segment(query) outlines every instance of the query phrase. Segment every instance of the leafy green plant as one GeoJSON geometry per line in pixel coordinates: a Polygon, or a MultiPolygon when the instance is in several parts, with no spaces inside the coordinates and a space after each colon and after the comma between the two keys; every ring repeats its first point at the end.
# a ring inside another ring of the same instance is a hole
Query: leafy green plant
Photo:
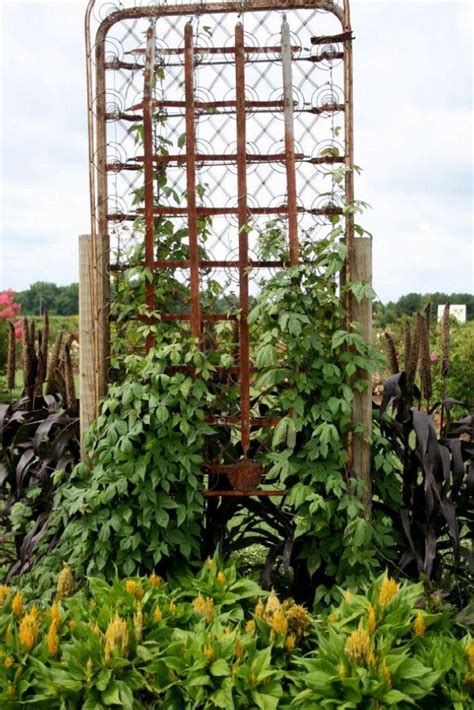
{"type": "Polygon", "coordinates": [[[209,558],[197,575],[183,575],[172,584],[153,573],[146,577],[115,578],[109,585],[101,578],[90,578],[80,592],[74,592],[75,582],[69,567],[61,569],[52,603],[29,601],[24,593],[0,584],[0,632],[3,642],[0,652],[0,703],[7,710],[18,706],[83,707],[164,708],[168,710],[208,710],[212,708],[276,710],[280,708],[429,707],[435,698],[460,710],[469,701],[474,661],[474,643],[459,627],[459,639],[455,638],[449,607],[441,607],[434,612],[425,605],[421,586],[382,577],[373,583],[366,594],[358,596],[345,592],[343,602],[332,613],[316,618],[290,598],[282,602],[275,593],[264,592],[255,581],[237,574],[233,566],[222,567],[209,558]]]}

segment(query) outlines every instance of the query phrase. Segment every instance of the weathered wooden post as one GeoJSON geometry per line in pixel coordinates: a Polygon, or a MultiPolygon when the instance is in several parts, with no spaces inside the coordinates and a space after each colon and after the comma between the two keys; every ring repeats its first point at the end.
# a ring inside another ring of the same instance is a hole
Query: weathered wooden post
{"type": "MultiPolygon", "coordinates": [[[[367,514],[370,514],[372,492],[371,487],[371,453],[370,440],[372,429],[372,386],[370,381],[362,392],[355,390],[353,406],[353,424],[362,427],[362,431],[353,435],[353,468],[359,480],[364,483],[365,489],[362,501],[367,514]]],[[[352,266],[352,281],[372,285],[372,239],[367,236],[353,239],[352,266]]],[[[354,322],[360,324],[361,335],[367,342],[371,342],[372,334],[372,301],[368,298],[364,298],[358,303],[356,299],[352,299],[352,317],[354,322]]]]}
{"type": "Polygon", "coordinates": [[[95,374],[94,339],[93,294],[92,240],[90,235],[80,235],[79,240],[79,357],[80,379],[80,420],[81,454],[82,461],[86,459],[84,447],[84,434],[96,415],[95,374]]]}

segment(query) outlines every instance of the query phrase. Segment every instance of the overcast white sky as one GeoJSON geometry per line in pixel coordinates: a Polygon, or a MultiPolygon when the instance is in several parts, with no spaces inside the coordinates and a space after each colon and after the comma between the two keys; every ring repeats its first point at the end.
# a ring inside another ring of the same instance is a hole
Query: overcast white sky
{"type": "MultiPolygon", "coordinates": [[[[471,292],[474,286],[473,207],[473,3],[463,2],[352,0],[352,22],[356,40],[354,44],[355,127],[356,162],[364,171],[357,185],[357,196],[373,207],[359,221],[374,235],[374,286],[381,301],[393,300],[410,291],[471,292]]],[[[1,38],[1,139],[0,288],[23,289],[38,279],[65,285],[78,279],[77,235],[89,232],[86,107],[83,20],[86,1],[0,0],[1,38]]]]}

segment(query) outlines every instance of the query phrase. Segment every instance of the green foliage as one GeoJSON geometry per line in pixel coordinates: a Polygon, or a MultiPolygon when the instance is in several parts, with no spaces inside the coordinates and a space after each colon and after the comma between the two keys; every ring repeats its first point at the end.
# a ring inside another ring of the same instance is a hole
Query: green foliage
{"type": "Polygon", "coordinates": [[[0,635],[4,641],[0,654],[0,704],[6,710],[17,707],[80,708],[122,707],[130,710],[160,706],[166,710],[207,710],[212,708],[274,710],[281,708],[341,708],[468,707],[474,659],[474,644],[468,635],[455,639],[450,608],[431,608],[423,598],[422,586],[406,583],[400,587],[392,579],[378,578],[363,597],[345,593],[343,603],[329,615],[313,618],[304,607],[265,592],[252,580],[240,576],[232,566],[221,569],[209,558],[197,576],[182,575],[177,586],[165,582],[154,573],[145,578],[114,579],[109,585],[101,578],[90,578],[82,592],[71,595],[73,584],[66,567],[59,576],[55,603],[34,605],[15,590],[0,585],[0,635]]]}
{"type": "Polygon", "coordinates": [[[111,386],[88,438],[93,467],[90,471],[81,463],[72,476],[59,487],[55,503],[56,514],[50,524],[50,536],[63,530],[58,547],[34,573],[44,586],[54,575],[54,561],[66,560],[76,569],[91,574],[101,574],[109,580],[117,572],[126,575],[147,571],[159,565],[175,568],[199,559],[203,509],[201,466],[205,441],[213,431],[205,422],[205,409],[208,397],[206,380],[209,376],[208,364],[192,342],[173,342],[162,333],[147,356],[128,355],[123,362],[128,376],[111,386]],[[168,366],[183,366],[184,371],[191,363],[199,376],[192,379],[185,371],[167,374],[168,366]]]}
{"type": "Polygon", "coordinates": [[[50,315],[54,315],[69,316],[78,314],[79,302],[79,283],[74,283],[64,286],[59,286],[54,283],[48,282],[34,282],[28,289],[21,291],[15,293],[15,298],[22,307],[22,315],[29,316],[41,315],[45,309],[49,311],[50,315]]]}

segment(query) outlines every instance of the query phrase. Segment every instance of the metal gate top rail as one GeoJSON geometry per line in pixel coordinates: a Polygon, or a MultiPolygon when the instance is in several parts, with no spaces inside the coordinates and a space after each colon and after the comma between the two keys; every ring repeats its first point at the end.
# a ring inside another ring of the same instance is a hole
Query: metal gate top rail
{"type": "MultiPolygon", "coordinates": [[[[145,295],[146,308],[202,342],[219,346],[215,324],[225,320],[233,324],[235,363],[225,371],[239,390],[239,411],[209,413],[210,424],[238,428],[242,460],[237,471],[221,457],[208,464],[215,475],[226,473],[232,483],[239,472],[246,477],[246,487],[227,491],[225,495],[254,495],[260,474],[249,457],[254,430],[277,423],[278,416],[263,417],[251,409],[251,388],[255,370],[248,321],[250,297],[258,292],[258,280],[273,269],[299,264],[300,241],[325,237],[335,215],[343,216],[349,257],[343,278],[350,278],[353,220],[343,209],[353,201],[352,92],[352,38],[347,0],[342,8],[331,2],[252,0],[244,3],[148,4],[128,6],[90,1],[85,19],[88,62],[90,181],[96,315],[95,320],[96,396],[104,393],[109,345],[107,307],[111,274],[120,279],[127,273],[130,244],[144,246],[140,264],[150,270],[145,295]],[[255,235],[267,230],[270,218],[277,221],[286,242],[279,254],[264,254],[255,235]],[[166,312],[156,300],[156,280],[172,278],[179,287],[176,312],[166,312]],[[168,252],[157,240],[157,221],[168,224],[173,246],[168,252]],[[333,172],[342,167],[344,174],[342,191],[333,172]],[[212,291],[219,292],[219,301],[204,296],[212,291]],[[134,130],[141,140],[132,140],[134,130]]],[[[280,495],[284,491],[265,491],[266,495],[280,495]]],[[[221,495],[224,491],[212,490],[207,495],[221,495]]],[[[145,346],[150,349],[153,338],[149,335],[145,346]]]]}

